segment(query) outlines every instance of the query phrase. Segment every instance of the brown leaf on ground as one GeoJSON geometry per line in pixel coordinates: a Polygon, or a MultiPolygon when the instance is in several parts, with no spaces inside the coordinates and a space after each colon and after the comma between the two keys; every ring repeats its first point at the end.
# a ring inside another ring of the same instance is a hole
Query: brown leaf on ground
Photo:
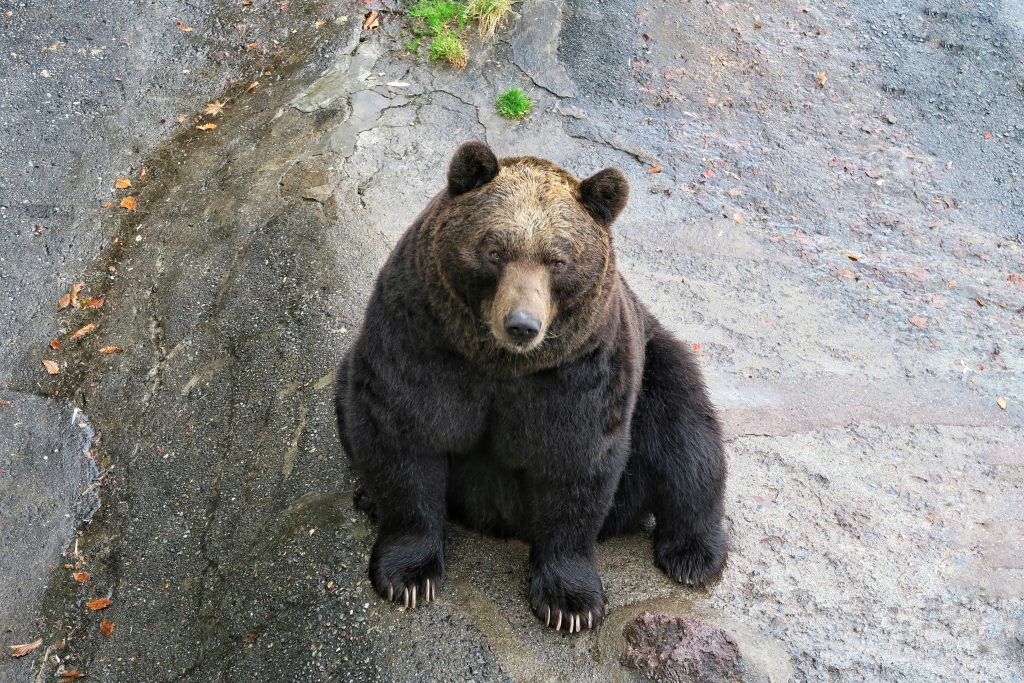
{"type": "Polygon", "coordinates": [[[90,323],[85,325],[74,332],[68,337],[73,340],[78,340],[89,334],[95,330],[97,326],[95,323],[90,323]]]}
{"type": "Polygon", "coordinates": [[[818,73],[817,78],[817,82],[818,86],[823,88],[827,84],[828,76],[826,72],[823,71],[818,73]]]}
{"type": "Polygon", "coordinates": [[[72,306],[78,307],[79,303],[79,295],[85,286],[85,282],[78,282],[73,285],[70,292],[70,297],[69,301],[72,306]]]}
{"type": "Polygon", "coordinates": [[[101,207],[107,209],[113,208],[114,206],[114,202],[112,201],[106,201],[101,203],[101,207]]]}
{"type": "Polygon", "coordinates": [[[996,402],[998,406],[1001,410],[1006,410],[1007,406],[1007,400],[1003,397],[999,396],[1001,397],[997,397],[996,402]]]}
{"type": "Polygon", "coordinates": [[[72,573],[72,577],[77,583],[81,584],[89,580],[90,576],[89,572],[82,571],[72,573]]]}
{"type": "Polygon", "coordinates": [[[101,620],[99,626],[99,630],[104,638],[109,638],[114,632],[115,628],[115,624],[108,619],[105,618],[101,620]]]}
{"type": "Polygon", "coordinates": [[[80,305],[81,308],[91,308],[96,309],[100,308],[104,305],[105,301],[105,295],[101,294],[100,295],[94,296],[82,302],[80,305]]]}
{"type": "Polygon", "coordinates": [[[61,342],[57,339],[52,339],[47,346],[53,350],[59,350],[61,347],[61,342]]]}
{"type": "Polygon", "coordinates": [[[135,196],[125,196],[120,202],[120,207],[128,210],[129,211],[135,211],[137,208],[137,201],[135,196]]]}
{"type": "Polygon", "coordinates": [[[98,349],[99,353],[106,355],[116,353],[121,353],[125,350],[123,348],[115,345],[107,346],[98,349]]]}
{"type": "Polygon", "coordinates": [[[662,173],[663,169],[660,165],[656,165],[649,168],[649,173],[654,174],[662,173]]]}
{"type": "Polygon", "coordinates": [[[112,604],[112,600],[105,598],[98,598],[91,600],[86,603],[87,608],[92,611],[98,611],[104,609],[112,604]]]}
{"type": "Polygon", "coordinates": [[[71,302],[71,297],[70,293],[66,293],[58,299],[58,310],[64,310],[69,306],[71,302]]]}
{"type": "Polygon", "coordinates": [[[370,30],[379,26],[379,19],[380,15],[377,10],[371,10],[371,11],[364,21],[363,30],[370,30]]]}
{"type": "Polygon", "coordinates": [[[11,656],[16,658],[21,657],[37,649],[43,642],[41,638],[40,638],[30,643],[8,646],[11,652],[11,656]]]}
{"type": "Polygon", "coordinates": [[[927,329],[929,326],[929,320],[927,317],[919,315],[915,315],[910,318],[910,323],[919,328],[923,329],[927,329]]]}
{"type": "Polygon", "coordinates": [[[197,130],[205,131],[215,129],[217,128],[217,124],[211,123],[207,123],[205,124],[196,126],[197,130]]]}
{"type": "Polygon", "coordinates": [[[193,27],[188,25],[181,21],[177,21],[175,25],[181,31],[186,33],[194,31],[193,27]]]}
{"type": "Polygon", "coordinates": [[[85,674],[74,670],[66,670],[60,674],[59,683],[65,683],[85,677],[85,674]]]}
{"type": "Polygon", "coordinates": [[[187,118],[187,116],[183,114],[179,114],[176,118],[177,122],[180,123],[184,123],[187,118]]]}
{"type": "Polygon", "coordinates": [[[59,374],[60,370],[59,365],[55,361],[48,359],[42,359],[42,364],[45,370],[48,374],[53,375],[59,374]]]}
{"type": "Polygon", "coordinates": [[[115,180],[115,189],[123,189],[130,188],[132,185],[130,178],[119,178],[115,180]]]}
{"type": "Polygon", "coordinates": [[[144,164],[141,168],[139,175],[139,180],[141,181],[145,180],[148,174],[148,170],[146,166],[144,164]]]}
{"type": "Polygon", "coordinates": [[[206,105],[203,111],[204,114],[213,116],[222,115],[226,105],[224,102],[214,101],[206,105]]]}
{"type": "Polygon", "coordinates": [[[258,637],[256,633],[250,632],[243,635],[243,642],[250,644],[256,641],[258,637]]]}
{"type": "Polygon", "coordinates": [[[256,80],[249,84],[245,91],[245,94],[249,94],[253,92],[260,84],[258,80],[256,80]]]}

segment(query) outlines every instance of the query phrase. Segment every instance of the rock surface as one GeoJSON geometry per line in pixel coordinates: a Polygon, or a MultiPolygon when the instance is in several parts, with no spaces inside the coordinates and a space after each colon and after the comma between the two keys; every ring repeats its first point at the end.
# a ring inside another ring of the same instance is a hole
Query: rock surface
{"type": "MultiPolygon", "coordinates": [[[[80,670],[99,680],[632,681],[638,674],[622,666],[623,626],[645,610],[704,620],[734,635],[750,680],[1013,681],[1020,666],[1024,586],[1020,485],[1024,454],[1024,300],[1021,22],[1011,4],[861,0],[822,4],[620,0],[556,2],[560,31],[509,26],[492,42],[469,39],[470,65],[459,71],[407,54],[401,4],[340,0],[159,2],[17,4],[3,19],[10,68],[0,69],[0,220],[6,245],[0,256],[0,385],[34,401],[37,422],[58,400],[85,410],[96,433],[103,506],[75,540],[92,578],[82,586],[68,580],[65,554],[31,579],[49,587],[0,631],[18,643],[42,637],[46,645],[22,660],[0,659],[0,680],[80,670]],[[655,569],[645,535],[610,540],[597,550],[611,611],[602,631],[572,638],[540,629],[525,602],[527,547],[451,529],[448,580],[430,607],[402,613],[376,599],[364,579],[374,525],[352,502],[353,479],[336,439],[330,403],[332,372],[359,323],[375,274],[403,229],[444,181],[444,166],[455,145],[468,138],[485,138],[499,153],[548,156],[581,176],[614,164],[630,176],[633,197],[614,234],[620,263],[632,286],[663,322],[695,346],[726,424],[731,473],[726,499],[733,550],[723,581],[706,594],[675,585],[655,569]],[[536,100],[535,113],[520,123],[498,117],[493,100],[514,85],[536,100]],[[526,39],[573,88],[553,87],[515,55],[526,39]],[[103,307],[57,311],[56,300],[80,280],[103,307]],[[370,5],[380,5],[380,27],[362,30],[370,5]],[[101,595],[114,601],[100,615],[84,605],[101,595]],[[117,624],[110,639],[97,631],[100,617],[117,624]],[[60,362],[59,376],[42,372],[43,357],[60,362]],[[76,342],[68,334],[94,322],[96,330],[76,342]],[[212,101],[227,104],[221,116],[200,113],[212,101]],[[117,177],[131,177],[132,189],[114,191],[117,177]],[[117,208],[133,192],[137,211],[117,208]]],[[[50,543],[42,529],[22,529],[28,547],[50,543]]],[[[525,0],[516,9],[524,18],[545,4],[525,0]]]]}
{"type": "Polygon", "coordinates": [[[643,612],[625,628],[624,635],[629,648],[623,656],[623,663],[658,683],[724,683],[740,680],[742,673],[739,648],[734,638],[726,631],[700,619],[674,616],[662,613],[643,612]]]}

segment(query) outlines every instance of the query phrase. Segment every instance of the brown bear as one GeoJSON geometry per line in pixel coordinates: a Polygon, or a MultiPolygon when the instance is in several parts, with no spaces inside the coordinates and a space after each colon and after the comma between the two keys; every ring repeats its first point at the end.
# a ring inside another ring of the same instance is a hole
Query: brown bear
{"type": "Polygon", "coordinates": [[[450,163],[446,188],[434,197],[402,237],[379,274],[359,335],[339,368],[336,405],[341,440],[374,507],[379,527],[368,572],[378,594],[411,607],[433,600],[445,574],[445,527],[449,518],[486,534],[520,537],[529,543],[529,600],[534,613],[550,627],[575,632],[600,624],[607,600],[594,562],[598,538],[636,530],[654,514],[654,562],[672,578],[689,585],[704,585],[719,578],[727,558],[722,499],[726,468],[719,423],[692,355],[641,304],[616,269],[610,226],[628,202],[628,183],[620,171],[608,168],[582,181],[551,162],[532,157],[497,158],[483,142],[462,144],[450,163]]]}

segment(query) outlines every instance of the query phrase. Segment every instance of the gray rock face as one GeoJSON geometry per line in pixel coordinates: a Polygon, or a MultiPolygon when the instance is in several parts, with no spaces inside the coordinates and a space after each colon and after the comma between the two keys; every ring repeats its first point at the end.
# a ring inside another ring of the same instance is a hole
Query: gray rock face
{"type": "MultiPolygon", "coordinates": [[[[100,505],[97,467],[90,453],[93,431],[87,416],[69,403],[27,394],[0,391],[0,470],[0,644],[26,643],[44,635],[44,628],[38,621],[40,603],[50,576],[81,524],[90,520],[100,505]]],[[[0,658],[0,680],[17,680],[28,663],[8,660],[6,650],[0,658]]]]}
{"type": "Polygon", "coordinates": [[[623,657],[623,664],[660,683],[724,683],[738,680],[742,676],[739,648],[734,638],[724,629],[696,618],[678,617],[662,613],[643,612],[623,630],[629,648],[623,657]]]}

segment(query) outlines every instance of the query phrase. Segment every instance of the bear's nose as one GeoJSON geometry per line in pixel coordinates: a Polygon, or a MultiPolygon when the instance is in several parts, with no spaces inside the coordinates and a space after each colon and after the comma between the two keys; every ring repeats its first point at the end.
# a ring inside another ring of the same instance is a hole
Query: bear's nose
{"type": "Polygon", "coordinates": [[[508,315],[505,319],[505,328],[507,333],[514,341],[522,343],[530,340],[537,336],[541,328],[541,322],[536,316],[524,311],[518,311],[508,315]]]}

